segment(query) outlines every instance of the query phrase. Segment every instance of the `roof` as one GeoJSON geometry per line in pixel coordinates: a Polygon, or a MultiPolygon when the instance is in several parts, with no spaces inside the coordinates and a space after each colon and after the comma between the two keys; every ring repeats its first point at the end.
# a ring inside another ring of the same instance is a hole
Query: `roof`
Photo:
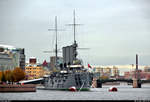
{"type": "Polygon", "coordinates": [[[29,57],[29,59],[36,59],[36,57],[29,57]]]}
{"type": "Polygon", "coordinates": [[[9,45],[0,44],[0,47],[11,49],[16,49],[16,47],[9,45]]]}

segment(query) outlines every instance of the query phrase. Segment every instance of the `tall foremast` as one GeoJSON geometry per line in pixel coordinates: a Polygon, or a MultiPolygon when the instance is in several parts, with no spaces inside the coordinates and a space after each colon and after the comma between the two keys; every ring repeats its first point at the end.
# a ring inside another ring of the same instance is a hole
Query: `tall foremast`
{"type": "Polygon", "coordinates": [[[68,25],[73,26],[73,30],[74,38],[74,43],[72,45],[74,49],[73,53],[74,51],[73,56],[73,60],[77,60],[77,58],[76,58],[78,54],[77,51],[78,43],[77,45],[76,38],[76,26],[80,25],[82,24],[78,24],[76,23],[75,10],[73,12],[73,23],[68,25]]]}

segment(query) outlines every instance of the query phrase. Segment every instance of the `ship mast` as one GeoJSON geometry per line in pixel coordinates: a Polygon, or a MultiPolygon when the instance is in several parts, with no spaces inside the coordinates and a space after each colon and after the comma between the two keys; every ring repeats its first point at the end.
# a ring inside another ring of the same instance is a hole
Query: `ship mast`
{"type": "Polygon", "coordinates": [[[73,43],[74,51],[74,58],[72,59],[76,60],[77,58],[76,59],[77,55],[77,51],[78,43],[77,45],[75,37],[76,31],[76,25],[77,27],[75,16],[75,11],[74,9],[73,16],[73,22],[74,34],[74,45],[73,43]]]}
{"type": "Polygon", "coordinates": [[[56,58],[54,59],[56,60],[55,65],[57,68],[57,59],[58,61],[57,57],[58,53],[57,52],[57,16],[55,16],[55,29],[56,39],[56,43],[55,48],[56,46],[55,50],[55,54],[56,58]]]}
{"type": "Polygon", "coordinates": [[[57,43],[57,31],[58,33],[57,24],[57,16],[55,16],[55,29],[47,29],[50,31],[55,31],[56,38],[55,49],[55,67],[57,67],[58,54],[57,43]]]}
{"type": "Polygon", "coordinates": [[[76,43],[75,36],[76,27],[76,23],[75,20],[76,22],[75,17],[75,10],[74,10],[73,14],[74,18],[73,16],[73,21],[74,33],[74,43],[76,43]]]}
{"type": "Polygon", "coordinates": [[[77,24],[76,22],[75,13],[75,9],[73,12],[73,24],[68,24],[69,26],[73,26],[74,38],[74,42],[72,46],[74,47],[74,53],[73,60],[76,60],[77,53],[77,49],[78,45],[76,42],[76,26],[78,26],[82,24],[77,24]]]}

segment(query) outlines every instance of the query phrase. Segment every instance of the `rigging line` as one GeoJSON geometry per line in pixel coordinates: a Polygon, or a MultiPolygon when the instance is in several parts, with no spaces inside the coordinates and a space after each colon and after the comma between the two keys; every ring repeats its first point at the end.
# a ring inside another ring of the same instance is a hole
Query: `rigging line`
{"type": "Polygon", "coordinates": [[[85,82],[84,80],[83,83],[79,90],[79,93],[80,91],[83,87],[85,82]]]}

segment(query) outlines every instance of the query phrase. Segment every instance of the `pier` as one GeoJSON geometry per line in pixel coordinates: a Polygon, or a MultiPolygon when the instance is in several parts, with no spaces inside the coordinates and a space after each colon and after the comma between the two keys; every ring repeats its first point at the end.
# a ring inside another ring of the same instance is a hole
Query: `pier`
{"type": "Polygon", "coordinates": [[[0,92],[36,92],[36,85],[31,84],[23,85],[7,84],[5,85],[0,85],[0,92]]]}

